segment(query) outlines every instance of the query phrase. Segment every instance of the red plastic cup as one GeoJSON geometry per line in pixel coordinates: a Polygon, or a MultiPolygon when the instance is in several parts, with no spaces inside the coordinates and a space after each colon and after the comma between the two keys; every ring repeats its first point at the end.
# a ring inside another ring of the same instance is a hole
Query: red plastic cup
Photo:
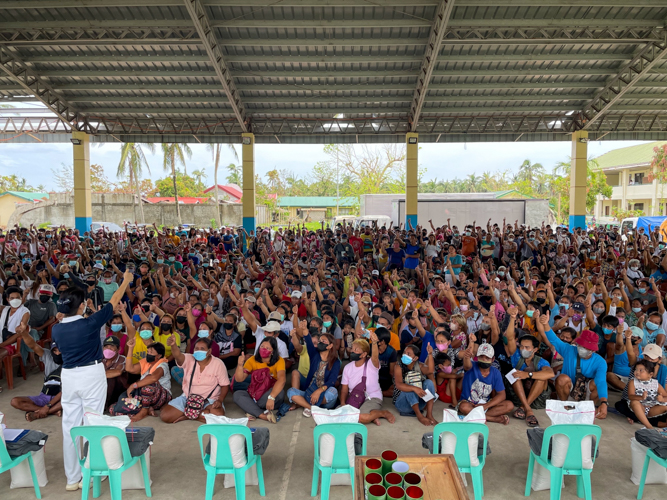
{"type": "Polygon", "coordinates": [[[386,450],[381,453],[382,473],[386,475],[387,474],[392,472],[392,467],[393,463],[397,460],[398,456],[396,452],[391,450],[386,450]]]}
{"type": "Polygon", "coordinates": [[[384,486],[388,488],[392,486],[401,486],[403,482],[403,478],[400,474],[394,473],[390,473],[385,475],[384,480],[384,486]]]}
{"type": "Polygon", "coordinates": [[[365,482],[367,487],[369,487],[373,485],[382,485],[383,481],[383,478],[381,474],[377,473],[370,473],[365,476],[365,482]]]}
{"type": "Polygon", "coordinates": [[[382,462],[378,459],[368,459],[365,463],[364,467],[364,471],[365,475],[372,473],[377,473],[381,474],[382,468],[382,462]]]}
{"type": "Polygon", "coordinates": [[[386,490],[384,486],[380,485],[372,485],[368,490],[368,500],[382,499],[386,499],[386,490]]]}
{"type": "Polygon", "coordinates": [[[423,491],[420,487],[416,486],[409,486],[405,491],[405,499],[408,500],[422,500],[424,495],[423,491]]]}
{"type": "Polygon", "coordinates": [[[403,500],[405,497],[405,493],[402,487],[392,486],[387,489],[387,500],[403,500]]]}
{"type": "Polygon", "coordinates": [[[414,473],[406,473],[404,476],[404,483],[406,488],[409,486],[420,486],[421,484],[421,478],[418,474],[414,473]]]}

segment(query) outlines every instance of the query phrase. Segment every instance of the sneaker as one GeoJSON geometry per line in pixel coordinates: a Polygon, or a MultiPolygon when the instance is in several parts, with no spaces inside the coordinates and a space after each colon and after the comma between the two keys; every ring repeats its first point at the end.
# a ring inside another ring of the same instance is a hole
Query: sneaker
{"type": "Polygon", "coordinates": [[[276,424],[277,422],[277,420],[273,412],[274,411],[268,411],[267,416],[267,420],[271,423],[276,424]]]}
{"type": "Polygon", "coordinates": [[[303,416],[307,418],[310,418],[312,415],[312,410],[307,408],[303,410],[303,416]]]}
{"type": "Polygon", "coordinates": [[[78,491],[81,487],[82,482],[78,482],[80,483],[68,484],[66,486],[66,491],[78,491]]]}
{"type": "Polygon", "coordinates": [[[249,421],[252,421],[257,420],[255,419],[257,418],[252,415],[248,413],[245,413],[246,418],[247,417],[249,421]]]}

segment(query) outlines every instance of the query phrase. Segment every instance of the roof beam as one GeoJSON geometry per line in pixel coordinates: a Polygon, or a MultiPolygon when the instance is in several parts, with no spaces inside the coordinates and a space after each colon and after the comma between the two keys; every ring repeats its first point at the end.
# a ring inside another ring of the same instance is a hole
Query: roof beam
{"type": "Polygon", "coordinates": [[[229,102],[243,132],[248,132],[249,130],[246,120],[245,111],[234,82],[233,78],[225,61],[216,36],[212,29],[207,15],[205,9],[200,0],[184,0],[186,7],[195,26],[217,76],[229,100],[229,102]]]}
{"type": "Polygon", "coordinates": [[[45,105],[51,111],[64,121],[71,123],[76,123],[79,118],[77,110],[65,99],[37,74],[22,61],[14,52],[9,50],[9,48],[0,46],[0,69],[10,77],[11,79],[45,105]]]}
{"type": "Polygon", "coordinates": [[[601,118],[630,88],[653,68],[667,53],[667,42],[661,44],[655,43],[648,44],[626,65],[607,84],[582,110],[582,114],[585,119],[584,129],[588,129],[591,125],[601,118]]]}

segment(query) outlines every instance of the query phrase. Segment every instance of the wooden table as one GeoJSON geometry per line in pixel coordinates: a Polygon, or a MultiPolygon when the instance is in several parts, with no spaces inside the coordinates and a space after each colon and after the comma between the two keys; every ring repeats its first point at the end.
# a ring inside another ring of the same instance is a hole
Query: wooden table
{"type": "MultiPolygon", "coordinates": [[[[443,454],[421,455],[399,455],[397,460],[406,462],[410,468],[410,472],[418,473],[422,478],[422,488],[424,492],[424,500],[470,500],[455,461],[453,455],[443,454]]],[[[381,456],[357,456],[355,460],[355,500],[364,500],[364,465],[367,460],[372,458],[381,459],[381,456]]]]}

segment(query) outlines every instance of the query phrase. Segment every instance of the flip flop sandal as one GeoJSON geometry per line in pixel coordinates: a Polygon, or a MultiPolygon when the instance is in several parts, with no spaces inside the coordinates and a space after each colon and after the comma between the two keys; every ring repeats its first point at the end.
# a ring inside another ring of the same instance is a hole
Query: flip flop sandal
{"type": "Polygon", "coordinates": [[[538,427],[539,425],[538,419],[534,416],[536,415],[530,415],[526,417],[526,422],[529,427],[538,427]]]}
{"type": "Polygon", "coordinates": [[[526,418],[526,414],[523,408],[521,407],[517,407],[513,413],[513,417],[518,419],[521,420],[525,420],[526,418]]]}

